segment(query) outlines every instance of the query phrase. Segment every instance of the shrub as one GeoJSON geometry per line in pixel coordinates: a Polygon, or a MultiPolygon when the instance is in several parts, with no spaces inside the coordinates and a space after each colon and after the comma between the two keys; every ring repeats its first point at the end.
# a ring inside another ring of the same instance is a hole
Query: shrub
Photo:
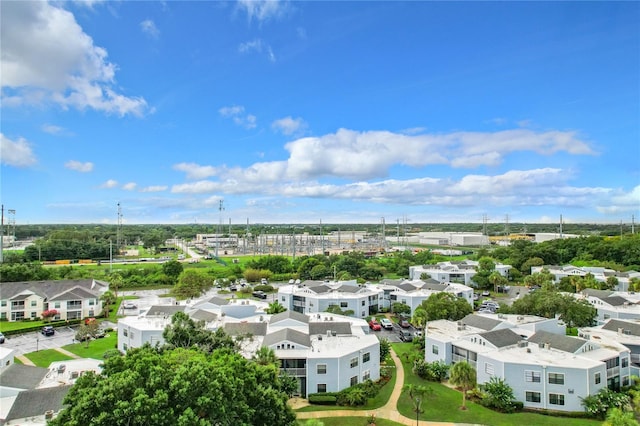
{"type": "Polygon", "coordinates": [[[262,291],[267,293],[268,292],[272,292],[274,291],[274,287],[270,285],[257,285],[252,289],[255,291],[262,291]]]}
{"type": "Polygon", "coordinates": [[[337,399],[336,393],[317,393],[315,394],[309,394],[308,399],[309,403],[313,404],[324,405],[336,405],[337,399]]]}
{"type": "Polygon", "coordinates": [[[481,386],[484,393],[484,397],[481,401],[482,405],[502,412],[509,413],[513,412],[515,408],[513,403],[515,398],[512,387],[504,381],[504,379],[493,376],[490,381],[481,386]]]}
{"type": "Polygon", "coordinates": [[[427,363],[422,359],[415,361],[414,365],[413,372],[421,378],[429,381],[440,382],[444,381],[447,376],[449,370],[449,366],[442,361],[438,361],[431,363],[427,363]]]}

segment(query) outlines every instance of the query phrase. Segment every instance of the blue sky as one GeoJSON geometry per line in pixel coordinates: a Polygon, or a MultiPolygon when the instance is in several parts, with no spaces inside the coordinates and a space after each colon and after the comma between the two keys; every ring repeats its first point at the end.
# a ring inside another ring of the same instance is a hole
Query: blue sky
{"type": "Polygon", "coordinates": [[[640,213],[640,2],[287,2],[283,1],[197,2],[23,2],[1,2],[1,200],[6,209],[16,209],[16,223],[116,223],[119,202],[124,223],[309,223],[393,223],[403,218],[410,222],[481,222],[485,213],[491,222],[545,222],[555,221],[628,223],[640,213]]]}

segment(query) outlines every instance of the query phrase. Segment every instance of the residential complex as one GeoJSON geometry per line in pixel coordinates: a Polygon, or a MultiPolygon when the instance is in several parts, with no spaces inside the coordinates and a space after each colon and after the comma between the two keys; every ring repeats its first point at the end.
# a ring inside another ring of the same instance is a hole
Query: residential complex
{"type": "Polygon", "coordinates": [[[377,380],[380,374],[380,344],[377,336],[370,334],[367,322],[359,319],[326,313],[306,315],[291,310],[275,315],[265,314],[266,303],[241,300],[229,300],[213,297],[195,303],[184,305],[154,306],[142,315],[123,318],[118,321],[118,348],[122,351],[148,343],[153,345],[164,343],[162,333],[171,320],[171,316],[178,311],[184,312],[195,320],[204,321],[207,329],[214,330],[221,327],[230,335],[237,338],[242,355],[250,359],[262,345],[273,349],[281,364],[281,369],[296,378],[298,385],[297,393],[304,397],[310,393],[338,391],[368,379],[377,380]]]}
{"type": "Polygon", "coordinates": [[[516,400],[523,401],[525,407],[563,411],[583,411],[582,398],[596,393],[606,387],[617,390],[629,383],[631,373],[629,348],[615,341],[602,343],[594,339],[566,336],[564,325],[557,320],[528,316],[485,314],[472,314],[457,322],[442,320],[429,322],[426,329],[425,348],[427,362],[442,361],[448,364],[463,361],[469,362],[477,371],[477,384],[487,383],[494,376],[502,379],[513,388],[516,400]]]}
{"type": "Polygon", "coordinates": [[[58,320],[70,320],[98,316],[102,311],[101,295],[108,290],[108,283],[92,279],[75,280],[40,281],[20,282],[10,282],[2,283],[2,291],[0,295],[0,320],[15,321],[30,319],[41,318],[43,312],[47,310],[56,310],[57,314],[51,319],[58,320]]]}
{"type": "MultiPolygon", "coordinates": [[[[463,284],[469,286],[474,286],[473,277],[476,274],[479,262],[471,260],[465,260],[454,262],[448,261],[430,265],[409,266],[409,273],[410,279],[414,280],[421,279],[424,274],[437,281],[442,283],[446,282],[463,284]]],[[[505,277],[509,277],[509,271],[512,267],[509,265],[504,265],[499,263],[495,265],[495,270],[505,277]]]]}
{"type": "Polygon", "coordinates": [[[605,284],[610,277],[614,277],[617,282],[613,290],[620,291],[630,291],[630,281],[635,278],[640,280],[640,272],[634,271],[619,272],[602,267],[578,267],[571,265],[544,265],[542,266],[535,266],[531,268],[531,273],[538,273],[545,269],[554,276],[554,282],[559,283],[563,278],[572,277],[584,277],[591,274],[595,280],[605,284]]]}
{"type": "Polygon", "coordinates": [[[604,290],[586,289],[578,293],[572,294],[575,298],[589,301],[597,311],[596,322],[601,325],[610,319],[630,319],[628,320],[640,319],[640,294],[633,292],[623,292],[604,290]]]}

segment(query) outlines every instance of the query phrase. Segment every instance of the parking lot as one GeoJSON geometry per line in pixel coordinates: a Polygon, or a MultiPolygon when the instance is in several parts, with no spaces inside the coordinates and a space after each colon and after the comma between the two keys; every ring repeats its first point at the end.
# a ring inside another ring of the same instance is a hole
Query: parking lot
{"type": "Polygon", "coordinates": [[[72,327],[57,327],[53,336],[45,336],[38,332],[33,332],[17,335],[6,336],[6,341],[2,346],[9,349],[16,349],[16,356],[45,349],[51,349],[74,343],[74,338],[77,331],[72,327]]]}
{"type": "MultiPolygon", "coordinates": [[[[401,328],[398,324],[394,322],[392,329],[386,329],[383,327],[380,331],[376,331],[370,330],[370,333],[377,335],[379,339],[386,338],[389,342],[393,343],[397,343],[402,342],[399,336],[399,332],[401,328]]],[[[407,330],[411,332],[412,336],[416,337],[415,336],[416,329],[412,326],[404,330],[407,330]]]]}

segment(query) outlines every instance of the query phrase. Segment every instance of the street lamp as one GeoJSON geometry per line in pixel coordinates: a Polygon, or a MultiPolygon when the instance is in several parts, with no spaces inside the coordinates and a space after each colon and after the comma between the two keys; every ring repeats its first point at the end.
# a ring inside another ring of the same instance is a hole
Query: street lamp
{"type": "Polygon", "coordinates": [[[421,401],[419,397],[416,397],[416,425],[419,426],[419,422],[420,406],[421,401]]]}
{"type": "Polygon", "coordinates": [[[39,335],[36,335],[36,352],[40,351],[39,350],[39,335]]]}

